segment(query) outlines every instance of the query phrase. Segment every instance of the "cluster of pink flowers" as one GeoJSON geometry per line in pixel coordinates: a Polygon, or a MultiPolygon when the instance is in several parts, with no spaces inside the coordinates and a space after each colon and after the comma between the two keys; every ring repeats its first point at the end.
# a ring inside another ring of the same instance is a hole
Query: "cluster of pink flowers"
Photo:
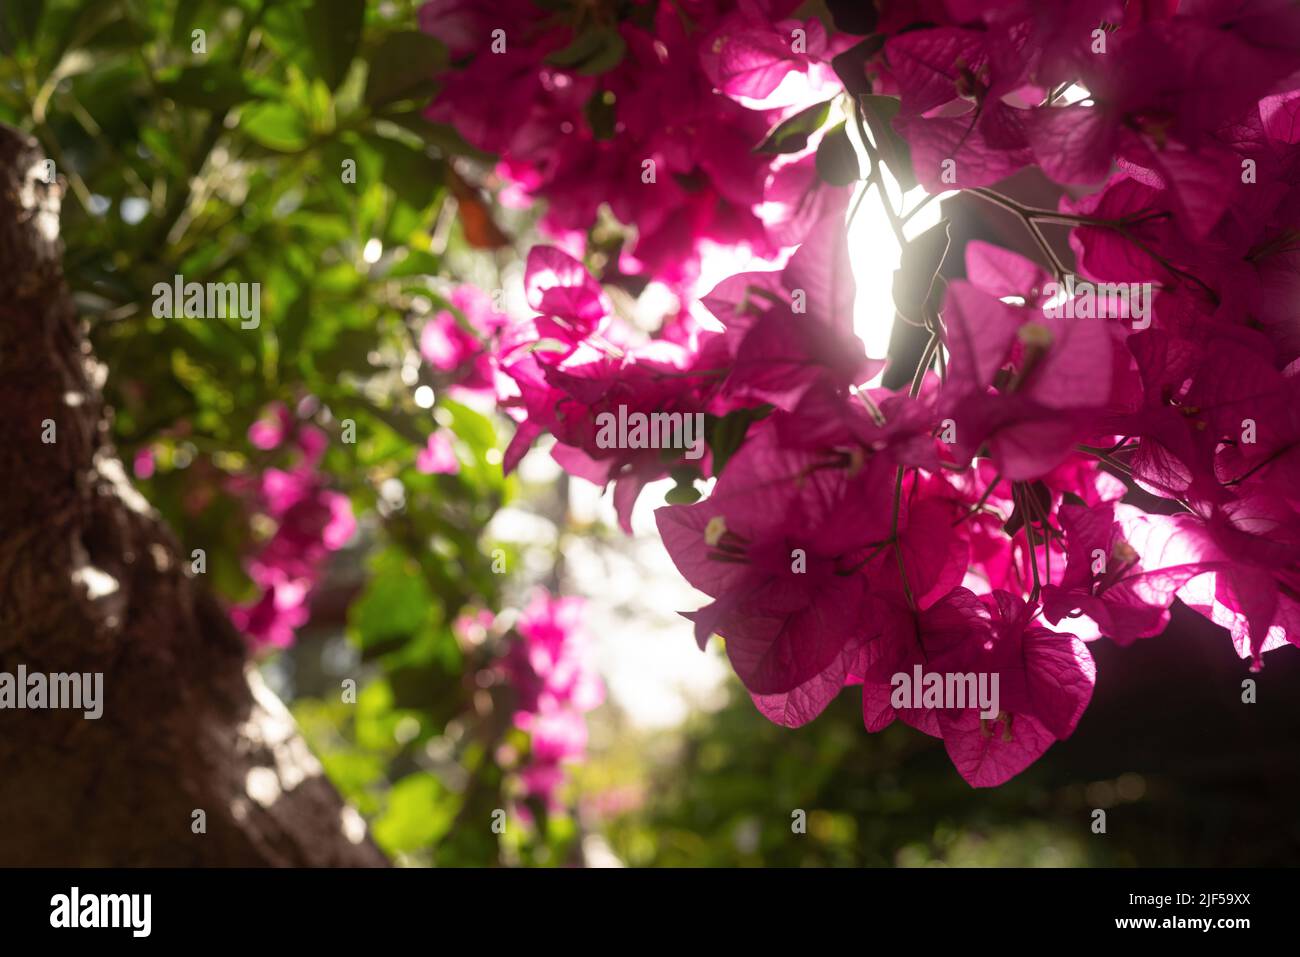
{"type": "Polygon", "coordinates": [[[277,402],[249,430],[250,444],[263,451],[283,450],[297,459],[289,469],[267,468],[252,478],[242,477],[234,483],[236,491],[249,500],[254,510],[274,523],[274,530],[246,562],[246,571],[262,593],[256,601],[231,608],[231,619],[257,648],[291,646],[296,632],[309,618],[308,602],[328,555],[344,546],[357,528],[348,497],[327,488],[317,467],[329,440],[319,428],[299,422],[287,407],[277,402]]]}
{"type": "Polygon", "coordinates": [[[502,60],[487,52],[492,23],[462,4],[431,3],[434,33],[456,27],[453,55],[469,64],[451,75],[432,111],[502,157],[502,172],[530,196],[548,200],[553,229],[585,229],[602,201],[639,233],[627,256],[672,280],[702,239],[797,247],[782,269],[730,277],[702,301],[722,327],[646,341],[619,324],[601,286],[577,260],[548,245],[529,253],[526,286],[535,317],[504,334],[495,360],[513,385],[503,402],[521,421],[505,463],[510,469],[541,432],[556,436],[555,458],[573,474],[613,486],[623,523],[644,483],[689,466],[719,479],[707,500],[659,509],[658,529],[680,572],[713,602],[691,615],[701,646],[715,633],[760,711],[785,726],[811,721],[845,685],[862,685],[865,726],[876,731],[897,718],[941,739],[960,774],[977,787],[1003,783],[1072,732],[1089,702],[1096,673],[1086,642],[1102,636],[1123,644],[1162,632],[1175,597],[1222,626],[1254,669],[1269,650],[1300,642],[1300,114],[1300,8],[1287,0],[904,0],[880,3],[876,51],[861,64],[863,84],[899,100],[894,128],[909,145],[916,177],[928,190],[981,189],[1032,166],[1066,189],[1058,210],[1031,209],[985,189],[979,196],[1013,210],[1036,239],[1046,224],[1071,226],[1073,276],[1043,241],[1044,265],[982,241],[965,248],[965,279],[952,281],[926,321],[933,335],[910,389],[862,388],[882,367],[852,334],[853,287],[843,229],[845,190],[817,183],[814,135],[804,149],[756,171],[754,148],[772,114],[737,101],[788,87],[819,88],[827,52],[856,43],[805,23],[809,54],[789,55],[789,4],[646,3],[654,18],[620,25],[630,53],[618,67],[593,79],[553,65],[572,35],[525,3],[508,24],[538,22],[502,60]],[[692,463],[678,449],[610,448],[597,441],[597,417],[618,410],[709,415],[711,455],[692,463]],[[1000,713],[990,720],[973,707],[899,706],[892,679],[919,666],[927,673],[999,675],[1000,713]],[[582,122],[584,105],[608,88],[622,127],[603,141],[582,122]],[[662,156],[678,176],[646,186],[636,173],[647,155],[662,156]],[[1117,474],[1164,503],[1148,513],[1120,501],[1129,489],[1117,474]],[[690,213],[702,196],[725,220],[690,213]]]}
{"type": "Polygon", "coordinates": [[[492,393],[494,368],[491,359],[490,344],[506,325],[507,319],[503,311],[495,309],[489,296],[475,286],[459,285],[451,291],[448,298],[452,308],[439,310],[420,330],[419,351],[430,368],[458,394],[492,393]]]}
{"type": "Polygon", "coordinates": [[[565,780],[564,766],[581,760],[588,744],[585,714],[600,705],[604,698],[604,686],[592,663],[592,641],[583,628],[584,600],[577,597],[554,597],[542,589],[536,590],[515,624],[516,640],[512,642],[498,664],[516,694],[514,725],[530,735],[529,761],[519,773],[525,795],[542,798],[551,809],[558,807],[557,791],[565,780]]]}
{"type": "MultiPolygon", "coordinates": [[[[446,387],[453,398],[476,404],[485,398],[489,406],[496,391],[497,366],[493,358],[497,340],[509,323],[503,309],[481,290],[472,285],[459,285],[452,289],[448,297],[449,307],[440,310],[422,326],[418,342],[419,352],[434,376],[439,387],[446,387]]],[[[427,474],[453,474],[459,471],[460,465],[446,430],[435,429],[428,437],[425,447],[417,454],[416,468],[427,474]]]]}
{"type": "MultiPolygon", "coordinates": [[[[636,240],[621,252],[617,270],[678,286],[696,276],[702,243],[747,247],[758,255],[775,254],[781,242],[799,241],[772,235],[773,228],[791,227],[760,213],[765,202],[791,207],[812,183],[811,158],[789,171],[753,148],[777,118],[834,94],[830,59],[852,40],[830,40],[820,21],[792,19],[798,0],[642,2],[624,22],[605,22],[596,6],[576,5],[570,18],[527,0],[486,4],[473,0],[433,0],[420,10],[423,27],[446,43],[454,65],[442,75],[442,89],[427,112],[432,120],[454,124],[472,145],[500,156],[499,171],[511,186],[504,199],[524,204],[540,199],[548,203],[542,226],[555,237],[580,242],[605,205],[622,224],[636,228],[636,240]],[[803,40],[795,51],[789,39],[793,30],[803,30],[803,40]]],[[[802,221],[816,210],[800,210],[802,221]]]]}

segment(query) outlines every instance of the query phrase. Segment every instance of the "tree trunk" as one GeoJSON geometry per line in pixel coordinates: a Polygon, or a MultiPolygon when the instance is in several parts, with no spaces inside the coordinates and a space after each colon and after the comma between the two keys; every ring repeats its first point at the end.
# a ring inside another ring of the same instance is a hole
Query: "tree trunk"
{"type": "Polygon", "coordinates": [[[58,186],[44,184],[44,155],[32,139],[0,124],[0,673],[103,673],[102,717],[88,720],[81,710],[0,709],[0,865],[385,865],[356,811],[345,805],[306,746],[285,707],[246,663],[246,646],[167,528],[133,488],[113,448],[100,390],[106,370],[95,361],[62,275],[58,186]]]}

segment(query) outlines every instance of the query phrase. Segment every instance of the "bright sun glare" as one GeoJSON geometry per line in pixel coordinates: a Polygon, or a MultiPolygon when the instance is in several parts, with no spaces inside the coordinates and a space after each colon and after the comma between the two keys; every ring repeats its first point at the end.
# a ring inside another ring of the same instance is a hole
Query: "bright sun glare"
{"type": "MultiPolygon", "coordinates": [[[[867,354],[875,359],[887,356],[895,314],[892,294],[894,273],[900,265],[901,249],[874,186],[862,181],[855,192],[850,210],[862,199],[848,232],[849,254],[856,285],[854,309],[854,330],[865,345],[867,354]]],[[[926,192],[919,186],[904,192],[886,168],[881,167],[889,202],[904,217],[926,198],[926,192]]],[[[904,235],[911,240],[939,222],[941,197],[936,197],[917,211],[904,225],[904,235]]],[[[876,387],[881,379],[879,375],[865,384],[876,387]]]]}

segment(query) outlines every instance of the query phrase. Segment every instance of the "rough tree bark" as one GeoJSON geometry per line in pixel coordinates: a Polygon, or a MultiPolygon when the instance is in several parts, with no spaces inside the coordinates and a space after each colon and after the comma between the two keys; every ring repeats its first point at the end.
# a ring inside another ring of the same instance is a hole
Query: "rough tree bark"
{"type": "Polygon", "coordinates": [[[44,155],[30,138],[0,124],[0,672],[103,672],[103,716],[90,721],[78,710],[0,710],[0,865],[385,865],[356,812],[345,805],[309,752],[284,706],[247,665],[244,643],[202,581],[193,577],[174,537],[134,489],[113,449],[100,391],[105,371],[94,359],[62,274],[58,187],[44,184],[44,155]],[[206,834],[192,832],[195,809],[206,814],[206,834]],[[56,442],[42,442],[45,419],[54,422],[56,442]]]}

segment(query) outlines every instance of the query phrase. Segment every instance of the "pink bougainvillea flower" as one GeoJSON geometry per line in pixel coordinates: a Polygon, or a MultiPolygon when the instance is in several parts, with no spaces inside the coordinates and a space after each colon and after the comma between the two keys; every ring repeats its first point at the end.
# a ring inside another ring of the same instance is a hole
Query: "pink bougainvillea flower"
{"type": "Polygon", "coordinates": [[[309,618],[308,602],[328,555],[345,547],[356,531],[356,522],[348,496],[328,489],[324,478],[317,470],[329,439],[317,426],[300,422],[282,403],[275,403],[249,430],[250,441],[262,450],[292,455],[294,464],[288,469],[270,467],[253,476],[235,476],[230,481],[230,489],[247,501],[250,507],[270,521],[273,531],[244,561],[249,577],[262,592],[258,600],[231,608],[231,618],[256,648],[291,646],[295,631],[309,618]]]}
{"type": "Polygon", "coordinates": [[[231,608],[231,621],[245,634],[256,647],[288,648],[293,644],[296,630],[306,623],[310,616],[306,601],[309,590],[305,583],[294,581],[284,581],[269,584],[259,600],[250,605],[231,608]]]}
{"type": "Polygon", "coordinates": [[[967,278],[977,288],[997,298],[1013,297],[1030,307],[1041,307],[1046,301],[1045,288],[1051,279],[1047,271],[1033,261],[1010,250],[979,240],[972,240],[967,244],[965,254],[967,278]]]}
{"type": "Polygon", "coordinates": [[[880,620],[891,625],[873,642],[880,643],[864,675],[863,696],[864,718],[868,730],[880,730],[898,717],[928,734],[942,737],[949,755],[961,776],[976,788],[1000,785],[1037,759],[1053,742],[1070,736],[1089,703],[1095,681],[1095,667],[1086,645],[1074,636],[1052,632],[1033,621],[1034,609],[1014,596],[1000,591],[981,599],[964,588],[956,588],[921,613],[895,607],[891,614],[882,609],[880,620]],[[895,674],[914,675],[917,665],[925,673],[986,676],[991,688],[991,675],[998,675],[998,716],[982,718],[979,707],[896,708],[891,702],[895,674]]]}
{"type": "Polygon", "coordinates": [[[1097,623],[1100,633],[1125,645],[1137,638],[1153,636],[1163,631],[1169,620],[1169,609],[1179,588],[1204,570],[1204,558],[1185,529],[1192,516],[1148,515],[1131,506],[1108,502],[1091,507],[1063,505],[1057,514],[1068,543],[1068,564],[1060,583],[1043,588],[1044,618],[1054,626],[1080,612],[1097,623]]]}
{"type": "Polygon", "coordinates": [[[266,451],[278,449],[290,442],[292,448],[300,454],[302,465],[313,467],[318,464],[328,445],[328,436],[316,426],[300,422],[283,402],[274,402],[265,409],[262,417],[249,427],[248,436],[250,443],[256,448],[266,451]]]}
{"type": "Polygon", "coordinates": [[[773,415],[773,422],[784,444],[793,448],[820,449],[857,447],[896,464],[935,470],[940,469],[939,444],[933,434],[937,422],[931,402],[893,393],[885,389],[864,390],[861,396],[850,398],[833,389],[822,386],[806,392],[791,413],[773,415]],[[867,401],[875,407],[876,413],[867,407],[867,401]]]}
{"type": "Polygon", "coordinates": [[[424,447],[417,455],[416,466],[419,471],[428,474],[454,474],[459,471],[459,461],[446,432],[439,430],[430,434],[424,447]]]}
{"type": "Polygon", "coordinates": [[[420,333],[419,346],[421,355],[431,368],[449,377],[454,388],[480,392],[490,390],[493,384],[493,366],[487,343],[504,331],[507,321],[506,317],[494,310],[492,301],[484,291],[469,285],[460,285],[451,292],[450,301],[460,315],[446,308],[426,322],[420,333]]]}
{"type": "Polygon", "coordinates": [[[717,29],[702,44],[700,58],[703,69],[716,88],[728,96],[767,109],[782,107],[804,107],[833,96],[840,90],[839,82],[831,65],[832,58],[857,41],[847,36],[830,37],[819,19],[767,21],[752,3],[742,0],[737,10],[722,20],[717,29]]]}
{"type": "Polygon", "coordinates": [[[930,191],[986,185],[1004,178],[1033,161],[1024,129],[1026,111],[1006,101],[1024,81],[1024,65],[1016,55],[995,56],[990,34],[974,30],[940,27],[906,32],[887,41],[884,57],[901,94],[901,111],[895,126],[910,142],[917,179],[930,191]]]}
{"type": "Polygon", "coordinates": [[[535,712],[520,712],[516,717],[516,726],[531,735],[530,756],[534,768],[557,764],[563,761],[580,757],[584,754],[587,744],[587,727],[585,718],[581,712],[563,706],[548,696],[535,712]]]}
{"type": "Polygon", "coordinates": [[[779,246],[788,246],[804,242],[819,226],[824,228],[834,222],[831,217],[842,216],[849,199],[849,189],[829,187],[818,174],[815,149],[809,149],[803,154],[775,160],[764,184],[762,202],[757,211],[761,218],[771,242],[779,246]]]}
{"type": "Polygon", "coordinates": [[[277,448],[281,445],[292,428],[294,423],[293,415],[284,403],[278,401],[267,407],[262,418],[254,422],[248,429],[248,439],[254,447],[263,450],[269,450],[277,448]]]}
{"type": "MultiPolygon", "coordinates": [[[[454,64],[429,115],[500,158],[487,182],[514,206],[544,202],[540,226],[558,244],[531,251],[524,286],[535,316],[504,328],[457,299],[422,330],[421,352],[438,379],[489,382],[517,428],[503,461],[510,471],[541,434],[555,438],[552,455],[566,472],[609,487],[623,528],[645,484],[672,474],[683,497],[695,479],[717,477],[707,499],[657,510],[658,531],[679,571],[711,601],[688,616],[701,646],[715,633],[759,711],[782,726],[809,722],[848,684],[862,684],[864,722],[873,731],[898,717],[941,739],[963,778],[978,787],[1001,784],[1075,729],[1095,679],[1085,640],[1134,641],[1165,629],[1174,597],[1227,628],[1239,653],[1258,668],[1264,654],[1300,638],[1300,208],[1300,7],[1288,0],[910,0],[878,5],[870,38],[837,36],[792,0],[648,2],[620,23],[600,70],[562,68],[576,25],[530,4],[513,6],[508,52],[488,53],[489,14],[457,0],[436,0],[422,22],[448,45],[454,64]],[[898,370],[915,388],[863,387],[885,368],[854,335],[855,290],[844,229],[852,187],[827,185],[824,144],[836,118],[783,139],[770,133],[836,92],[831,59],[854,88],[876,155],[902,181],[905,161],[930,193],[994,184],[1019,216],[986,223],[985,237],[1019,234],[1025,249],[1066,235],[1074,260],[1051,253],[1051,269],[984,240],[966,241],[964,279],[946,262],[932,368],[898,370]],[[999,675],[1002,697],[995,717],[964,706],[894,704],[890,679],[911,668],[999,675]],[[620,413],[705,417],[699,454],[597,440],[599,419],[620,413]],[[646,282],[678,299],[658,329],[630,303],[646,282]],[[714,283],[713,250],[754,266],[714,283]],[[1174,514],[1145,514],[1121,498],[1151,492],[1174,514]],[[883,141],[883,116],[906,145],[883,141]]],[[[584,734],[560,691],[570,667],[542,641],[520,640],[515,683],[535,745],[524,788],[552,796],[584,734]]],[[[322,488],[299,468],[266,478],[263,510],[288,530],[269,543],[253,576],[267,588],[310,579],[322,555],[322,488]]],[[[303,429],[285,413],[260,426],[255,442],[278,451],[303,429]]]]}
{"type": "Polygon", "coordinates": [[[884,366],[882,361],[869,359],[852,329],[854,283],[843,230],[828,220],[811,229],[808,239],[781,272],[748,273],[728,278],[702,300],[727,329],[718,344],[726,354],[716,358],[729,364],[729,373],[722,386],[723,393],[750,404],[769,403],[791,411],[809,390],[822,383],[840,391],[871,378],[884,366]]]}
{"type": "Polygon", "coordinates": [[[889,531],[888,482],[882,481],[884,469],[869,462],[855,470],[847,460],[838,463],[807,452],[780,448],[773,430],[761,430],[731,462],[711,497],[695,505],[663,507],[655,512],[660,532],[677,567],[694,586],[715,599],[711,605],[692,614],[701,648],[713,632],[722,636],[734,668],[751,693],[766,695],[791,692],[833,664],[849,642],[861,634],[865,578],[850,572],[889,531]]]}
{"type": "MultiPolygon", "coordinates": [[[[1185,16],[1149,28],[1112,37],[1106,54],[1080,61],[1083,83],[1091,95],[1088,103],[1036,110],[1027,127],[1040,166],[1058,182],[1099,182],[1109,174],[1116,158],[1136,178],[1170,192],[1170,203],[1186,229],[1201,237],[1214,225],[1241,183],[1241,165],[1232,151],[1213,141],[1213,133],[1256,104],[1275,82],[1300,67],[1299,49],[1283,54],[1260,47],[1254,38],[1185,16]],[[1233,78],[1228,83],[1208,84],[1202,80],[1210,74],[1233,78]]],[[[1292,9],[1290,17],[1280,17],[1278,25],[1300,35],[1300,13],[1292,9]]]]}
{"type": "Polygon", "coordinates": [[[148,479],[154,474],[156,465],[155,458],[152,448],[148,446],[142,446],[134,455],[132,469],[136,477],[142,479],[148,479]]]}
{"type": "Polygon", "coordinates": [[[526,795],[541,797],[553,810],[559,806],[557,792],[565,780],[564,766],[582,758],[587,746],[586,714],[604,701],[604,686],[594,667],[591,638],[583,628],[584,600],[576,597],[555,597],[540,589],[533,593],[515,625],[516,637],[496,666],[509,682],[515,693],[514,725],[530,735],[529,762],[519,775],[526,795]]]}
{"type": "Polygon", "coordinates": [[[818,715],[845,684],[859,683],[868,664],[883,652],[883,638],[891,625],[902,621],[891,619],[887,611],[905,598],[902,568],[906,571],[907,585],[919,606],[926,607],[960,583],[968,562],[965,534],[954,528],[955,507],[949,499],[920,496],[909,501],[901,521],[897,556],[890,549],[872,548],[854,569],[870,583],[865,607],[870,610],[861,623],[861,632],[851,637],[826,667],[787,692],[765,694],[750,692],[757,709],[773,722],[792,727],[806,723],[818,715]]]}
{"type": "Polygon", "coordinates": [[[603,320],[613,311],[600,287],[582,264],[557,248],[548,246],[535,246],[529,251],[525,277],[525,287],[529,305],[539,313],[538,330],[544,336],[552,336],[565,342],[575,344],[597,330],[603,320]]]}
{"type": "Polygon", "coordinates": [[[571,704],[580,711],[589,711],[600,705],[604,698],[603,687],[591,663],[591,639],[582,626],[586,606],[583,599],[575,596],[554,597],[538,590],[525,607],[516,628],[523,639],[529,666],[541,681],[541,692],[571,704]]]}
{"type": "Polygon", "coordinates": [[[1225,500],[1233,487],[1249,481],[1284,481],[1293,467],[1292,444],[1300,435],[1300,423],[1295,422],[1294,385],[1273,367],[1271,344],[1263,334],[1243,327],[1205,328],[1203,341],[1196,342],[1152,330],[1130,337],[1128,344],[1146,388],[1141,406],[1130,414],[1115,416],[1115,429],[1141,439],[1129,462],[1134,479],[1156,494],[1211,505],[1225,500]]]}
{"type": "Polygon", "coordinates": [[[289,577],[314,582],[318,566],[328,554],[343,547],[355,531],[355,522],[347,496],[323,489],[314,481],[304,485],[301,494],[286,508],[274,517],[278,523],[276,531],[249,564],[254,580],[271,581],[289,577]]]}
{"type": "MultiPolygon", "coordinates": [[[[739,10],[716,4],[692,5],[688,17],[669,3],[645,4],[645,15],[618,25],[621,59],[597,77],[546,62],[578,39],[572,26],[531,3],[512,4],[499,14],[441,0],[421,17],[422,28],[445,41],[458,61],[441,75],[442,90],[427,112],[432,121],[453,124],[472,145],[501,156],[497,171],[507,180],[516,203],[543,198],[548,204],[541,227],[556,238],[586,233],[605,207],[636,232],[618,258],[618,268],[627,275],[646,274],[683,288],[698,272],[701,243],[746,244],[762,255],[776,252],[755,212],[773,159],[752,150],[772,123],[771,111],[750,110],[715,89],[702,64],[725,19],[732,24],[727,36],[771,34],[793,7],[788,3],[751,3],[739,10]],[[509,29],[503,48],[493,49],[493,28],[509,29]]],[[[790,64],[790,76],[802,82],[801,96],[819,95],[829,78],[827,58],[840,40],[827,38],[814,21],[806,25],[806,53],[790,64]]]]}
{"type": "Polygon", "coordinates": [[[959,464],[965,464],[987,444],[991,456],[1005,479],[1035,479],[1061,462],[1076,443],[1095,430],[1096,417],[1111,396],[1113,338],[1105,323],[1092,319],[1056,319],[1003,303],[968,283],[959,281],[949,285],[944,312],[951,350],[951,366],[938,414],[954,423],[952,448],[959,464]]]}
{"type": "Polygon", "coordinates": [[[472,55],[492,42],[492,30],[526,22],[536,14],[536,8],[527,0],[495,0],[490,6],[475,0],[427,0],[417,11],[421,27],[428,33],[437,37],[445,43],[452,58],[459,60],[472,55]]]}
{"type": "Polygon", "coordinates": [[[696,468],[708,468],[701,421],[716,383],[716,376],[682,367],[692,358],[684,348],[661,341],[614,356],[581,349],[560,362],[541,362],[536,352],[511,361],[504,368],[520,389],[519,404],[526,410],[528,427],[520,427],[505,455],[505,467],[512,470],[543,427],[560,441],[552,454],[568,471],[596,484],[615,483],[615,502],[622,526],[630,530],[631,508],[644,484],[666,475],[681,459],[696,468]],[[654,414],[675,417],[682,427],[680,442],[669,447],[630,446],[618,441],[609,444],[603,439],[602,418],[608,416],[614,421],[654,414]]]}
{"type": "Polygon", "coordinates": [[[1191,607],[1228,628],[1240,655],[1251,659],[1253,668],[1261,667],[1263,653],[1286,643],[1300,644],[1300,575],[1295,571],[1300,560],[1300,517],[1283,498],[1259,494],[1215,507],[1202,522],[1189,523],[1188,533],[1194,547],[1200,550],[1209,573],[1188,583],[1178,594],[1191,607]]]}

